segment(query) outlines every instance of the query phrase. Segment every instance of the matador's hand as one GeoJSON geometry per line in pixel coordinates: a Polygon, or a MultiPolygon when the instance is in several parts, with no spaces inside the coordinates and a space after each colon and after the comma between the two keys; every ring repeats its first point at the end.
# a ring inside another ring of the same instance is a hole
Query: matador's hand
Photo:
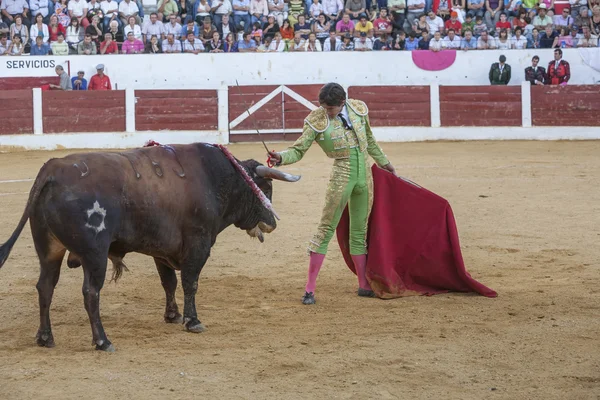
{"type": "Polygon", "coordinates": [[[281,162],[281,155],[278,153],[271,151],[268,152],[269,158],[269,160],[275,165],[279,165],[281,162]]]}
{"type": "Polygon", "coordinates": [[[395,175],[396,175],[396,173],[395,169],[391,163],[388,163],[388,164],[382,167],[385,171],[386,170],[391,173],[395,175]]]}

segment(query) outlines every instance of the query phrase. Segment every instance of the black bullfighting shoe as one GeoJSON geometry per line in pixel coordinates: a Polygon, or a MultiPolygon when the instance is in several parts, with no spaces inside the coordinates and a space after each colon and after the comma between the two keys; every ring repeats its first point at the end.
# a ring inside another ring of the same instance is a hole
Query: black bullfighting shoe
{"type": "Polygon", "coordinates": [[[363,289],[364,288],[359,288],[358,291],[358,296],[363,297],[376,297],[376,296],[373,290],[363,289]]]}
{"type": "Polygon", "coordinates": [[[311,305],[316,303],[315,297],[313,292],[305,292],[305,293],[302,299],[302,303],[305,305],[311,305]]]}

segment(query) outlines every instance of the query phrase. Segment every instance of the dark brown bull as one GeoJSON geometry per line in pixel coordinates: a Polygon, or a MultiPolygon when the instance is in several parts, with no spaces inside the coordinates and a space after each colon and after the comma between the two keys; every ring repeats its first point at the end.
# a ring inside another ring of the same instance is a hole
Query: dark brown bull
{"type": "MultiPolygon", "coordinates": [[[[106,335],[100,319],[99,296],[105,280],[108,258],[113,262],[117,278],[124,266],[122,259],[128,252],[137,252],[153,257],[166,294],[165,321],[169,323],[183,322],[189,332],[201,332],[204,328],[197,316],[195,300],[199,275],[209,256],[218,234],[232,224],[263,241],[263,233],[272,232],[276,226],[274,216],[257,197],[240,173],[217,146],[198,144],[140,148],[120,153],[99,153],[73,154],[61,159],[51,159],[41,169],[32,187],[23,216],[9,240],[0,247],[0,267],[3,265],[28,219],[41,267],[37,286],[40,309],[40,325],[37,335],[38,346],[54,347],[49,311],[54,289],[59,279],[60,269],[65,253],[69,250],[69,267],[82,265],[84,274],[83,289],[84,304],[91,323],[94,344],[98,350],[115,351],[106,335]],[[177,280],[175,270],[180,270],[184,296],[183,319],[175,299],[177,280]]],[[[294,182],[300,178],[262,166],[253,160],[239,162],[268,199],[272,197],[272,179],[294,182]]]]}

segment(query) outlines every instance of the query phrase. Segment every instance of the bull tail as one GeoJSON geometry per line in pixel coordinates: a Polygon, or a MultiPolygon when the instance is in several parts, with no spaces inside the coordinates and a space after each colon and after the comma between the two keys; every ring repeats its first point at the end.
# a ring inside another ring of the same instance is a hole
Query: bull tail
{"type": "Polygon", "coordinates": [[[23,214],[16,228],[10,237],[0,248],[0,269],[7,259],[14,245],[18,239],[26,223],[29,218],[30,214],[46,184],[52,180],[52,177],[46,172],[48,163],[46,163],[41,169],[30,191],[29,197],[23,214]]]}

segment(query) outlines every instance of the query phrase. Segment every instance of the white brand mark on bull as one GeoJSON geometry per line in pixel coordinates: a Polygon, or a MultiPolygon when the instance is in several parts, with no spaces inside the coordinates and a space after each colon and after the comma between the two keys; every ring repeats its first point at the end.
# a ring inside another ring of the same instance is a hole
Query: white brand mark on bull
{"type": "Polygon", "coordinates": [[[106,228],[104,222],[107,213],[105,208],[100,207],[100,206],[98,201],[95,201],[92,208],[86,211],[88,220],[89,222],[89,218],[94,214],[100,214],[102,218],[100,223],[96,226],[91,225],[88,223],[85,224],[86,227],[94,230],[98,233],[102,231],[106,228]]]}

